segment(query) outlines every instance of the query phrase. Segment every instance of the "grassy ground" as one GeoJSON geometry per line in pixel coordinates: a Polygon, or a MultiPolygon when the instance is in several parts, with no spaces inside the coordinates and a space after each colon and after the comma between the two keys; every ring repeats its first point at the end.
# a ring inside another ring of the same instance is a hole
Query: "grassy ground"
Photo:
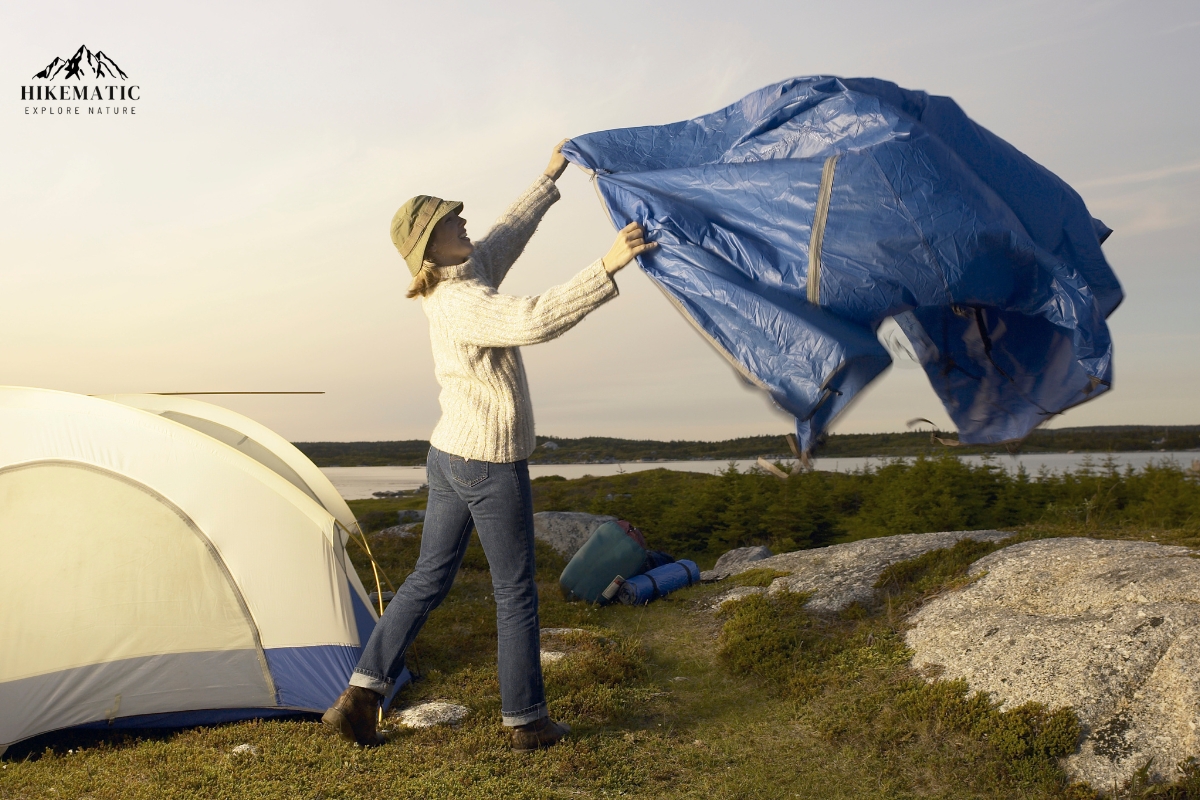
{"type": "MultiPolygon", "coordinates": [[[[802,611],[803,596],[751,597],[716,615],[705,603],[728,584],[687,589],[644,608],[595,608],[563,602],[556,588],[562,558],[538,546],[543,627],[584,627],[564,644],[570,656],[545,668],[552,715],[573,725],[573,737],[547,751],[523,756],[510,753],[499,719],[493,604],[483,551],[473,542],[454,590],[420,635],[409,662],[423,678],[398,696],[397,707],[437,698],[467,705],[472,712],[458,727],[395,732],[387,746],[359,749],[326,734],[315,719],[264,721],[160,732],[49,734],[11,748],[0,768],[0,798],[447,798],[470,797],[539,798],[608,797],[717,798],[1087,798],[1091,790],[1069,786],[1056,758],[1074,748],[1078,728],[1072,712],[1027,706],[1001,714],[985,697],[968,696],[961,682],[927,682],[910,670],[902,640],[904,615],[932,594],[963,583],[968,565],[993,547],[970,542],[896,566],[881,581],[885,601],[871,608],[854,607],[837,617],[817,617],[802,611]]],[[[415,563],[418,540],[373,536],[372,549],[395,584],[415,563]]],[[[1127,787],[1127,796],[1200,797],[1200,776],[1193,773],[1173,787],[1127,787]]],[[[1191,532],[1099,532],[1196,545],[1191,532]]],[[[1025,528],[1020,537],[1091,532],[1058,528],[1025,528]]],[[[774,576],[764,570],[739,577],[741,583],[764,585],[774,576]]],[[[356,512],[396,510],[357,503],[356,512]]],[[[366,582],[367,563],[355,556],[366,582]]]]}

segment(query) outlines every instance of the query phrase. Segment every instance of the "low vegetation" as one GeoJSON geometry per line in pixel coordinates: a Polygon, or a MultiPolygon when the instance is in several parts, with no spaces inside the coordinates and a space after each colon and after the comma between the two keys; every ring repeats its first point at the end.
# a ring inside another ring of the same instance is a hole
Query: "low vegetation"
{"type": "MultiPolygon", "coordinates": [[[[45,735],[11,748],[0,765],[0,798],[387,798],[552,798],[597,797],[728,798],[1093,798],[1091,788],[1070,784],[1057,760],[1076,746],[1080,728],[1072,711],[1028,705],[1001,711],[990,697],[970,694],[964,684],[913,672],[903,643],[904,617],[932,595],[965,583],[969,565],[997,545],[968,541],[892,567],[880,578],[881,602],[827,616],[806,613],[802,595],[753,596],[713,613],[708,604],[725,586],[694,586],[643,608],[595,607],[565,603],[556,586],[564,561],[541,543],[538,547],[542,626],[585,629],[565,640],[568,657],[545,667],[551,712],[574,726],[574,734],[559,747],[523,757],[509,752],[499,719],[494,608],[483,550],[473,541],[448,601],[432,615],[410,654],[409,664],[422,678],[398,696],[399,707],[435,698],[465,704],[472,713],[456,727],[412,731],[395,729],[385,747],[361,750],[326,734],[314,717],[165,731],[67,732],[45,735]]],[[[535,486],[537,508],[618,512],[645,528],[651,546],[710,558],[723,546],[759,542],[800,547],[871,535],[955,527],[1009,526],[1017,539],[1052,535],[1135,536],[1196,546],[1200,491],[1192,474],[1167,464],[1135,473],[1103,467],[1039,480],[933,459],[846,476],[807,474],[788,479],[730,471],[721,476],[652,472],[571,481],[541,480],[535,486]],[[814,518],[801,527],[789,518],[802,514],[814,518]]],[[[420,538],[372,533],[371,548],[394,585],[415,565],[420,538]]],[[[1200,797],[1200,771],[1183,764],[1176,784],[1150,785],[1136,777],[1121,797],[1200,797]]],[[[394,523],[398,509],[422,506],[422,494],[399,499],[354,502],[355,513],[374,531],[394,523]]],[[[760,569],[738,577],[743,585],[767,585],[776,574],[760,569]]],[[[366,584],[373,584],[369,562],[357,550],[351,554],[366,584]]]]}
{"type": "Polygon", "coordinates": [[[966,541],[951,549],[931,552],[883,577],[886,601],[878,608],[853,607],[835,616],[811,616],[803,611],[806,595],[754,596],[727,607],[717,660],[733,674],[752,676],[769,686],[773,694],[795,705],[796,722],[822,737],[826,749],[849,758],[873,760],[879,773],[879,796],[1026,797],[1080,794],[1081,787],[1066,787],[1057,759],[1073,751],[1080,735],[1079,723],[1070,709],[1049,709],[1033,704],[1002,712],[986,695],[969,695],[964,681],[926,681],[908,669],[898,611],[964,577],[968,564],[995,546],[966,541]]]}

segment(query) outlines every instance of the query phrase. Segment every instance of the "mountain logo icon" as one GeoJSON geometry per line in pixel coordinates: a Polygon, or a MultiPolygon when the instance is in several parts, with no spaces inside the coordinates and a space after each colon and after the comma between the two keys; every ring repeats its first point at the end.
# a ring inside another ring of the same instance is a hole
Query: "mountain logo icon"
{"type": "Polygon", "coordinates": [[[74,78],[79,81],[86,77],[127,79],[126,73],[108,56],[99,50],[92,52],[85,45],[81,45],[77,51],[68,59],[56,57],[42,70],[33,76],[36,79],[54,80],[60,76],[65,79],[74,78]]]}

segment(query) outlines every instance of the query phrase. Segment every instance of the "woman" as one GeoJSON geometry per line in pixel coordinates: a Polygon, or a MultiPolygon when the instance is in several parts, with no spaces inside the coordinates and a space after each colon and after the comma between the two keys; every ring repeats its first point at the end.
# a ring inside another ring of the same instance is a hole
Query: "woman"
{"type": "Polygon", "coordinates": [[[404,666],[405,653],[429,615],[448,594],[474,527],[490,565],[497,611],[498,661],[503,723],[512,729],[512,749],[523,752],[553,745],[569,732],[568,726],[550,720],[545,699],[540,657],[537,587],[534,580],[534,536],[531,491],[527,459],[536,446],[528,385],[518,347],[555,339],[618,293],[612,275],[655,244],[644,242],[641,227],[633,223],[622,230],[608,253],[566,282],[537,297],[502,296],[496,290],[549,207],[560,197],[555,183],[567,166],[558,144],[543,175],[508,210],[477,245],[467,235],[462,203],[421,195],[408,200],[392,218],[391,238],[414,276],[407,297],[420,297],[427,316],[443,415],[432,433],[427,468],[429,495],[418,562],[386,610],[365,647],[349,686],[322,718],[345,738],[363,745],[378,743],[377,710],[404,666]]]}

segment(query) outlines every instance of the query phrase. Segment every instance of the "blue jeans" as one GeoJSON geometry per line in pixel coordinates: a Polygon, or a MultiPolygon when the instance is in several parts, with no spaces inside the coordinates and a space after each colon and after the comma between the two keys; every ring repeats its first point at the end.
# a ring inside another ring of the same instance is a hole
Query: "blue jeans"
{"type": "Polygon", "coordinates": [[[349,684],[386,694],[404,667],[404,655],[429,615],[449,592],[467,547],[473,526],[478,532],[490,569],[497,612],[498,665],[503,725],[518,726],[547,716],[540,652],[537,588],[535,578],[532,496],[527,462],[497,463],[463,459],[431,447],[427,461],[428,501],[418,562],[387,607],[365,647],[349,684]]]}

